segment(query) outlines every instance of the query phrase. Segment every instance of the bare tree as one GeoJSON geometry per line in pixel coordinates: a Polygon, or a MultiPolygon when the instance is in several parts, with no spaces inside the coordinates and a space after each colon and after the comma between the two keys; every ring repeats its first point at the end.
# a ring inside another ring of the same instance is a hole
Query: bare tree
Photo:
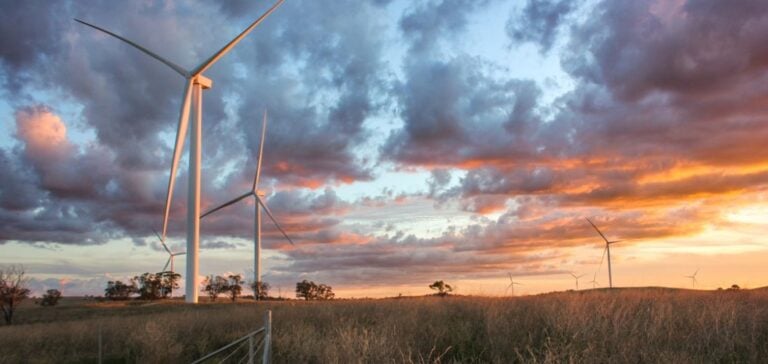
{"type": "Polygon", "coordinates": [[[12,324],[13,314],[16,308],[20,302],[29,296],[30,289],[26,288],[27,280],[23,266],[11,266],[6,268],[0,268],[0,307],[2,310],[5,322],[8,326],[12,324]]]}

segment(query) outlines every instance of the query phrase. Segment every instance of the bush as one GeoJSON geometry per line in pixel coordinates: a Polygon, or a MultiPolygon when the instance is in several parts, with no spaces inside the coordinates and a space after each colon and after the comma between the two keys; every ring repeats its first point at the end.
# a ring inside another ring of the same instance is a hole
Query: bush
{"type": "Polygon", "coordinates": [[[59,290],[55,289],[50,289],[46,291],[46,292],[43,296],[40,304],[43,306],[55,306],[62,297],[62,294],[59,290]]]}

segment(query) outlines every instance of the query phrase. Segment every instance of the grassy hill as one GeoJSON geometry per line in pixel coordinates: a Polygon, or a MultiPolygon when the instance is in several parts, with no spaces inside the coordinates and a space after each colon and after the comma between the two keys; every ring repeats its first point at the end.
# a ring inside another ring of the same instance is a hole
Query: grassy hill
{"type": "Polygon", "coordinates": [[[105,358],[110,362],[174,363],[189,362],[261,326],[264,310],[273,309],[273,358],[276,363],[435,362],[575,362],[584,363],[665,362],[684,363],[707,362],[763,362],[768,356],[768,290],[698,291],[648,287],[607,290],[589,290],[510,298],[466,297],[433,297],[368,300],[343,300],[323,302],[279,301],[269,302],[207,303],[191,307],[177,300],[147,305],[134,303],[96,303],[92,301],[71,300],[60,307],[46,308],[29,305],[19,309],[17,325],[0,327],[0,362],[95,362],[98,327],[103,331],[105,358]]]}

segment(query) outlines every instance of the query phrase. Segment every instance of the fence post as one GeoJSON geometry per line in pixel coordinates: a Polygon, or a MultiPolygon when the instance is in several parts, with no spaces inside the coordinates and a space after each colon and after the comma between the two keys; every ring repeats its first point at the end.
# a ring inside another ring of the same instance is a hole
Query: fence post
{"type": "Polygon", "coordinates": [[[102,324],[103,323],[99,322],[98,329],[98,364],[102,364],[102,324]]]}
{"type": "Polygon", "coordinates": [[[264,344],[263,356],[262,361],[265,364],[271,363],[271,337],[272,319],[271,310],[267,310],[265,314],[265,320],[264,327],[265,331],[264,344]]]}
{"type": "Polygon", "coordinates": [[[254,346],[254,335],[251,335],[248,340],[248,347],[249,345],[248,354],[248,364],[254,364],[255,355],[254,346]]]}

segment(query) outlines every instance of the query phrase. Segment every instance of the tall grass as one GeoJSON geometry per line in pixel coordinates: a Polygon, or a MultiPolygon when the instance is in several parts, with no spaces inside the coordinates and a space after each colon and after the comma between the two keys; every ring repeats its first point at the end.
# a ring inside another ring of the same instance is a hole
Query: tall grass
{"type": "Polygon", "coordinates": [[[0,362],[95,362],[98,326],[102,327],[106,362],[172,363],[192,361],[261,326],[265,310],[273,309],[273,359],[279,363],[351,363],[364,362],[453,363],[567,362],[580,363],[664,362],[673,363],[725,362],[765,362],[768,358],[768,291],[702,292],[655,289],[620,289],[611,291],[570,292],[515,298],[448,297],[312,302],[287,302],[187,305],[170,303],[149,306],[28,308],[18,313],[19,325],[0,327],[0,362]]]}

